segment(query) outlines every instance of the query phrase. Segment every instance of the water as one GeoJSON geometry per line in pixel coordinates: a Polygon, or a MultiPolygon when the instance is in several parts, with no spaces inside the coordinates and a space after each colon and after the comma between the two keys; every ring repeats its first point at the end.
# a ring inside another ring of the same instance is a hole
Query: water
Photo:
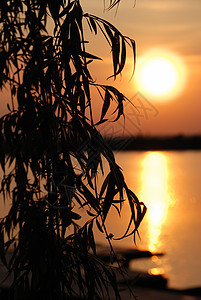
{"type": "MultiPolygon", "coordinates": [[[[137,238],[137,245],[139,249],[160,252],[164,252],[166,256],[149,259],[141,259],[131,262],[131,268],[138,270],[149,271],[154,274],[163,273],[169,278],[169,287],[178,288],[183,288],[201,286],[201,236],[200,232],[201,228],[201,151],[188,151],[180,152],[175,151],[153,152],[117,152],[116,157],[118,164],[122,167],[128,185],[146,205],[148,209],[147,213],[140,227],[140,232],[141,240],[137,238]]],[[[108,217],[107,223],[108,231],[112,233],[117,237],[123,234],[129,219],[129,209],[126,203],[123,208],[121,220],[114,209],[108,217]]],[[[114,241],[114,246],[129,248],[134,247],[133,238],[127,238],[120,242],[114,241]]],[[[0,204],[1,216],[5,215],[5,208],[2,200],[0,204]]],[[[106,244],[106,240],[99,234],[96,240],[106,244]]]]}
{"type": "MultiPolygon", "coordinates": [[[[146,205],[148,209],[147,214],[141,225],[140,230],[141,240],[137,239],[137,248],[166,253],[164,257],[149,259],[145,259],[132,262],[131,267],[138,270],[149,270],[152,274],[164,273],[169,279],[169,287],[182,288],[201,286],[201,236],[200,232],[201,226],[201,151],[187,151],[181,152],[177,151],[147,152],[117,152],[116,156],[118,163],[122,166],[128,185],[146,205]]],[[[111,231],[120,234],[122,228],[125,223],[128,208],[125,204],[123,221],[118,222],[113,218],[112,224],[108,224],[111,231]]],[[[132,246],[132,239],[126,239],[121,243],[126,247],[132,246]]]]}

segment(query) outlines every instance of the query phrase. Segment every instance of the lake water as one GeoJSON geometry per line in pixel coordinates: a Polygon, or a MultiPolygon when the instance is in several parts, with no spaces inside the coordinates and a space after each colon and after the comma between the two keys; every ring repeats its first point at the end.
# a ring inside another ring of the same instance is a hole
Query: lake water
{"type": "MultiPolygon", "coordinates": [[[[131,267],[138,270],[148,270],[154,274],[163,273],[169,278],[168,285],[174,288],[183,288],[201,286],[201,179],[201,151],[180,151],[142,152],[116,152],[116,157],[117,161],[122,168],[128,185],[146,205],[148,210],[139,230],[141,239],[137,239],[137,247],[140,249],[166,253],[163,257],[155,257],[152,259],[141,259],[133,261],[131,267]]],[[[128,206],[126,204],[123,211],[124,217],[118,222],[114,211],[112,218],[113,221],[108,224],[109,230],[117,236],[121,233],[123,226],[126,226],[128,206]]],[[[134,245],[130,237],[116,245],[127,247],[131,247],[134,245]]]]}
{"type": "MultiPolygon", "coordinates": [[[[147,213],[139,229],[141,240],[137,238],[137,246],[139,249],[165,253],[164,257],[153,257],[153,259],[142,259],[136,260],[131,263],[131,268],[142,271],[148,271],[154,274],[164,273],[169,279],[168,283],[169,287],[176,288],[183,288],[201,286],[201,179],[201,151],[185,151],[181,152],[177,151],[145,152],[124,151],[115,153],[118,164],[122,167],[128,185],[146,205],[148,209],[147,213]]],[[[129,209],[126,203],[123,207],[121,220],[118,216],[116,210],[112,211],[107,220],[108,231],[112,233],[117,237],[123,234],[129,219],[129,209]]],[[[113,241],[114,247],[119,247],[130,248],[135,246],[132,238],[130,237],[118,242],[113,241]]],[[[5,215],[5,209],[2,200],[0,206],[1,214],[5,215]]],[[[99,234],[97,241],[104,243],[107,241],[99,234]]]]}

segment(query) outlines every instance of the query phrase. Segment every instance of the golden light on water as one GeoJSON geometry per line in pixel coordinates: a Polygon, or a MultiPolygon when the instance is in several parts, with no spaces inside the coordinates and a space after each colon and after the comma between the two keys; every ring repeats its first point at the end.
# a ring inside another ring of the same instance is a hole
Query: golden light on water
{"type": "Polygon", "coordinates": [[[166,156],[158,152],[151,152],[144,158],[142,162],[141,185],[141,189],[140,198],[146,205],[148,209],[147,212],[147,216],[149,239],[149,244],[148,246],[150,251],[156,251],[160,246],[160,236],[163,225],[167,217],[169,206],[173,203],[168,190],[168,169],[166,156]]]}
{"type": "Polygon", "coordinates": [[[153,268],[149,270],[148,269],[148,273],[151,275],[157,275],[164,274],[164,269],[162,268],[153,268]]]}

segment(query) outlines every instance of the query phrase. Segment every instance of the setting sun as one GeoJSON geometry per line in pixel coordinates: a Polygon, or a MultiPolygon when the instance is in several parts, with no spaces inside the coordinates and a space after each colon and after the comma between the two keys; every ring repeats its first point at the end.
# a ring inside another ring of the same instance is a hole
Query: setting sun
{"type": "Polygon", "coordinates": [[[171,99],[179,93],[183,87],[184,77],[184,72],[182,64],[177,58],[172,55],[168,54],[157,54],[152,55],[147,55],[139,60],[139,61],[136,73],[137,79],[137,85],[141,92],[153,97],[153,100],[160,101],[167,100],[171,99]]]}
{"type": "Polygon", "coordinates": [[[141,83],[144,88],[145,89],[149,92],[156,95],[163,95],[168,93],[175,87],[178,82],[178,72],[175,65],[169,60],[165,58],[161,57],[153,57],[144,63],[139,74],[141,83]]]}

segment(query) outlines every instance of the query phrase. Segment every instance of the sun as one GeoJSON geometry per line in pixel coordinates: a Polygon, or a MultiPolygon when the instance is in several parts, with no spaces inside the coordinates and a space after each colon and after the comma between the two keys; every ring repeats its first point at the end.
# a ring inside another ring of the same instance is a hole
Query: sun
{"type": "Polygon", "coordinates": [[[136,72],[138,89],[147,96],[152,96],[153,100],[159,101],[170,100],[176,96],[182,90],[184,81],[184,69],[182,64],[180,60],[176,56],[169,53],[162,53],[156,54],[146,55],[142,58],[139,61],[136,72]]]}
{"type": "Polygon", "coordinates": [[[154,57],[149,59],[142,65],[139,77],[142,87],[150,93],[156,95],[164,95],[168,93],[174,89],[178,82],[178,71],[175,65],[168,59],[161,57],[154,57]]]}

